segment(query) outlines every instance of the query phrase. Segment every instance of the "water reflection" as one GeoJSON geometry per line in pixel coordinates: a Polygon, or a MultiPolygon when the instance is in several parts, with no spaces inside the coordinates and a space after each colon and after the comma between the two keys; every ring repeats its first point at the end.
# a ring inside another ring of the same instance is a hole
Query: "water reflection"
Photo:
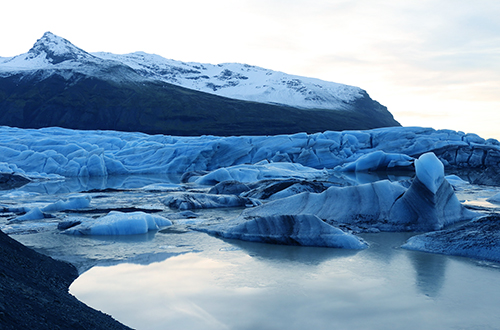
{"type": "Polygon", "coordinates": [[[431,297],[437,297],[445,282],[448,259],[439,255],[415,251],[407,251],[407,255],[414,267],[416,272],[415,281],[416,286],[422,294],[431,297]]]}
{"type": "Polygon", "coordinates": [[[153,184],[166,183],[178,183],[180,179],[178,174],[172,174],[168,175],[134,175],[114,176],[92,177],[71,177],[61,180],[56,180],[33,182],[28,184],[21,188],[24,191],[50,195],[95,190],[100,190],[109,188],[118,189],[134,189],[153,184]]]}
{"type": "Polygon", "coordinates": [[[367,172],[344,172],[332,171],[330,172],[332,181],[337,181],[345,185],[356,185],[377,182],[375,181],[388,180],[394,182],[399,181],[408,180],[412,179],[415,175],[414,171],[406,171],[403,170],[399,171],[389,171],[367,172]]]}
{"type": "Polygon", "coordinates": [[[244,241],[232,239],[223,239],[221,240],[243,251],[251,257],[270,262],[295,262],[307,265],[318,265],[325,261],[337,258],[344,258],[353,256],[361,250],[341,249],[317,247],[287,246],[244,241]]]}
{"type": "MultiPolygon", "coordinates": [[[[341,250],[268,245],[264,244],[217,239],[207,236],[210,243],[202,252],[181,254],[147,266],[124,264],[112,267],[97,267],[84,274],[71,286],[71,292],[88,304],[109,313],[128,325],[140,329],[376,329],[421,329],[488,328],[498,324],[499,318],[494,311],[500,302],[498,272],[476,267],[471,263],[452,261],[447,256],[425,254],[393,248],[392,243],[382,234],[374,253],[367,253],[370,249],[352,253],[341,250]],[[383,251],[391,251],[391,255],[385,261],[383,251]],[[445,272],[449,266],[453,271],[445,272]]],[[[396,233],[400,240],[405,237],[396,233]]]]}

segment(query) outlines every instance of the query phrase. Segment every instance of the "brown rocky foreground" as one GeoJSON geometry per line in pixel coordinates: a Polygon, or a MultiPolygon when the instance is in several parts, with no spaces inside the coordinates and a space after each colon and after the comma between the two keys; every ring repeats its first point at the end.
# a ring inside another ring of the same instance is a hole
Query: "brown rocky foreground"
{"type": "Polygon", "coordinates": [[[81,302],[68,292],[70,284],[79,276],[75,267],[71,265],[38,253],[26,247],[0,231],[0,329],[4,330],[17,329],[52,329],[131,329],[115,320],[110,316],[89,307],[81,302]]]}

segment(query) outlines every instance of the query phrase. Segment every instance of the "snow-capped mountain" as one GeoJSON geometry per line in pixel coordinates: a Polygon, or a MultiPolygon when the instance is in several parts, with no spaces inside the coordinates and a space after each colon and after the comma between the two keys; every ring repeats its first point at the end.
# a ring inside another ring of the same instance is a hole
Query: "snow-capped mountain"
{"type": "Polygon", "coordinates": [[[66,80],[71,80],[75,74],[80,74],[110,79],[114,80],[141,79],[140,75],[130,68],[124,66],[119,62],[102,59],[83,50],[77,47],[67,40],[55,35],[50,32],[46,32],[34,45],[28,52],[20,55],[8,58],[0,58],[0,76],[9,76],[19,74],[28,74],[44,72],[41,79],[44,79],[54,74],[62,75],[66,80]],[[110,69],[120,67],[122,67],[121,74],[114,73],[110,75],[110,69]]]}
{"type": "Polygon", "coordinates": [[[290,133],[306,131],[310,133],[327,130],[362,129],[399,125],[385,107],[372,100],[365,91],[359,88],[312,78],[296,76],[244,64],[230,63],[218,65],[180,62],[141,52],[124,55],[117,55],[109,53],[89,53],[77,47],[67,40],[47,31],[27,53],[0,60],[0,125],[27,127],[61,126],[70,128],[93,129],[137,130],[150,133],[186,134],[251,135],[290,133]]]}
{"type": "Polygon", "coordinates": [[[331,109],[339,109],[352,110],[351,103],[364,96],[364,91],[357,87],[311,78],[292,75],[245,64],[233,63],[215,64],[187,63],[166,59],[160,56],[139,52],[123,55],[118,55],[102,52],[92,54],[103,59],[119,61],[131,67],[144,76],[192,89],[235,99],[276,104],[282,104],[302,108],[331,109]]]}

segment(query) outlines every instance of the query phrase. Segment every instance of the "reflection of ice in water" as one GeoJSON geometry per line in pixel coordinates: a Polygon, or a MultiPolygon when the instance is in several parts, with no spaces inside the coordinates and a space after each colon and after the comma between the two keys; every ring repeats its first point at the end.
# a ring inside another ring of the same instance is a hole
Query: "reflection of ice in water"
{"type": "Polygon", "coordinates": [[[140,329],[386,329],[413,329],[494,328],[500,321],[496,308],[500,302],[499,270],[491,267],[479,267],[466,259],[427,254],[399,249],[394,244],[405,240],[409,234],[370,234],[365,237],[374,248],[361,251],[349,251],[336,249],[281,246],[218,239],[198,233],[200,252],[183,254],[147,266],[124,264],[111,267],[95,267],[81,276],[71,287],[71,292],[85,302],[112,315],[128,325],[140,329]]]}
{"type": "Polygon", "coordinates": [[[445,281],[446,269],[448,259],[440,256],[428,253],[420,253],[414,250],[412,253],[408,253],[408,256],[412,262],[416,272],[415,277],[416,286],[422,294],[432,297],[436,297],[438,294],[445,281]]]}

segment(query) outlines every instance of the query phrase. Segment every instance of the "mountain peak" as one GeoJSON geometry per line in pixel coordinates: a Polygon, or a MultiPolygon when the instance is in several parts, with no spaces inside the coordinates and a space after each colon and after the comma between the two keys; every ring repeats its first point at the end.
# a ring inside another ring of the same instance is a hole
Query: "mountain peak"
{"type": "Polygon", "coordinates": [[[70,60],[81,60],[87,58],[94,58],[94,56],[75,46],[69,41],[50,32],[45,32],[41,39],[38,39],[34,45],[27,53],[34,57],[44,56],[50,63],[55,64],[70,60]]]}

